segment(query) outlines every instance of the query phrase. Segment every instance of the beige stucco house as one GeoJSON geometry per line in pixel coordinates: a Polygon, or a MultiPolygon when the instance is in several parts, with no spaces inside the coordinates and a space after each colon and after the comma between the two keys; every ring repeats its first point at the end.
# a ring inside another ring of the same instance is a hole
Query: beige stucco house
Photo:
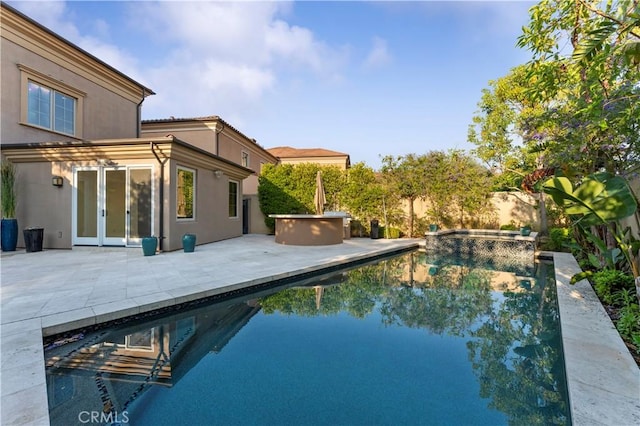
{"type": "Polygon", "coordinates": [[[279,163],[284,164],[292,164],[311,163],[326,166],[336,166],[343,170],[350,168],[350,157],[348,154],[321,148],[296,148],[285,146],[283,147],[277,147],[266,149],[269,153],[278,159],[279,163]]]}
{"type": "MultiPolygon", "coordinates": [[[[17,182],[18,204],[16,213],[20,229],[31,227],[44,227],[44,248],[69,248],[79,245],[139,246],[144,235],[159,235],[161,250],[181,249],[181,235],[195,232],[198,243],[206,243],[242,235],[242,215],[243,181],[255,172],[237,162],[222,158],[218,153],[186,142],[174,136],[140,137],[141,109],[145,99],[154,92],[2,2],[0,19],[1,29],[1,157],[14,163],[18,172],[17,182]]],[[[21,235],[17,247],[25,246],[21,235]]]]}
{"type": "Polygon", "coordinates": [[[265,224],[264,216],[261,212],[258,199],[258,177],[263,165],[268,163],[277,164],[278,160],[271,154],[257,143],[256,139],[251,139],[227,122],[217,116],[195,118],[175,118],[148,120],[142,120],[142,137],[157,137],[170,134],[194,146],[249,169],[254,171],[243,180],[242,209],[242,223],[243,233],[256,233],[267,234],[269,230],[265,224]]]}

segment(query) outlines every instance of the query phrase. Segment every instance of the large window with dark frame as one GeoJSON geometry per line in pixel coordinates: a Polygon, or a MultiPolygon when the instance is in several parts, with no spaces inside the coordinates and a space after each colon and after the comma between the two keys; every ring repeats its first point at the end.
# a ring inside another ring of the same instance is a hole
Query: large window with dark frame
{"type": "Polygon", "coordinates": [[[177,171],[177,198],[177,219],[195,219],[195,199],[196,177],[195,170],[184,167],[178,166],[177,171]]]}
{"type": "Polygon", "coordinates": [[[238,217],[238,182],[230,181],[229,182],[229,217],[234,218],[238,217]]]}

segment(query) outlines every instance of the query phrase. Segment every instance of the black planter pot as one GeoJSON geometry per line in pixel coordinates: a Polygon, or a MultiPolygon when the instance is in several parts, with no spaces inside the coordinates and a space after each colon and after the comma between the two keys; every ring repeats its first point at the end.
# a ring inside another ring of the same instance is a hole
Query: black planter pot
{"type": "Polygon", "coordinates": [[[25,243],[26,252],[37,252],[42,251],[43,247],[43,236],[44,228],[27,228],[23,230],[23,234],[25,243]]]}
{"type": "Polygon", "coordinates": [[[1,241],[2,251],[14,251],[16,250],[18,235],[18,224],[17,219],[13,218],[14,219],[2,219],[0,225],[0,235],[1,241]]]}

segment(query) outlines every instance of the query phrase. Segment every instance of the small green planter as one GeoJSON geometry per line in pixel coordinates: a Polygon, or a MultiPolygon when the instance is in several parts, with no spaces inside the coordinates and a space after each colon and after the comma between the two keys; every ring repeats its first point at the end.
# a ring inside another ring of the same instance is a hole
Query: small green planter
{"type": "Polygon", "coordinates": [[[182,241],[184,252],[187,253],[194,252],[196,243],[196,235],[194,234],[186,234],[182,237],[182,241]]]}
{"type": "Polygon", "coordinates": [[[439,228],[440,227],[436,224],[430,224],[429,227],[429,232],[437,232],[439,228]]]}
{"type": "Polygon", "coordinates": [[[150,236],[152,237],[143,237],[142,240],[142,247],[144,256],[152,256],[156,254],[156,251],[158,243],[158,238],[156,237],[150,236]]]}
{"type": "Polygon", "coordinates": [[[531,232],[531,228],[527,226],[520,228],[520,235],[523,236],[529,236],[531,232]]]}

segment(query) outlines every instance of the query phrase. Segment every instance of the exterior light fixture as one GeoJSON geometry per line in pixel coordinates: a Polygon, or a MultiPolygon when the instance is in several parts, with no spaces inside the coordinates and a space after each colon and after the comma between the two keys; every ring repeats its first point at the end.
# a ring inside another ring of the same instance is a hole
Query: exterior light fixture
{"type": "Polygon", "coordinates": [[[224,174],[223,171],[219,170],[214,170],[214,176],[217,178],[221,178],[223,175],[224,174]]]}
{"type": "Polygon", "coordinates": [[[116,166],[117,164],[116,162],[110,159],[101,158],[97,160],[97,161],[100,166],[116,166]]]}
{"type": "Polygon", "coordinates": [[[62,187],[63,185],[63,181],[64,181],[62,176],[52,176],[52,185],[58,187],[62,187]]]}

